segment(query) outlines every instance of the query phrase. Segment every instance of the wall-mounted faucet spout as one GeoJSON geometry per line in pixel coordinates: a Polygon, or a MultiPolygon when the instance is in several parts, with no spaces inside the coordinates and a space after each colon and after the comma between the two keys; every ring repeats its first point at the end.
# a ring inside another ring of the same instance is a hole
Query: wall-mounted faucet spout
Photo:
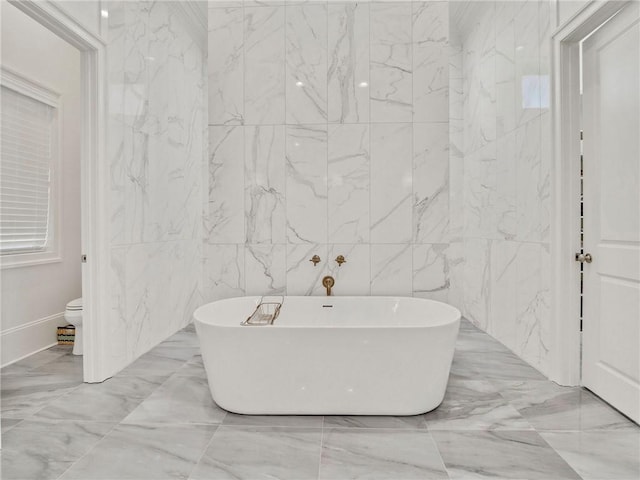
{"type": "Polygon", "coordinates": [[[331,276],[325,276],[322,280],[322,285],[326,288],[327,296],[331,296],[332,292],[332,287],[334,286],[335,282],[334,278],[331,276]]]}

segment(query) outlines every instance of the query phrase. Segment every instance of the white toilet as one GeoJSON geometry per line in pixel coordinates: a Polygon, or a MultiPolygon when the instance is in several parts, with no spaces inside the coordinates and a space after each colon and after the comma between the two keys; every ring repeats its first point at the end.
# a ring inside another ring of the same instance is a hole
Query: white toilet
{"type": "Polygon", "coordinates": [[[64,317],[67,323],[74,325],[75,331],[73,353],[75,355],[83,355],[82,326],[82,321],[83,307],[82,298],[78,298],[69,302],[66,306],[64,317]]]}

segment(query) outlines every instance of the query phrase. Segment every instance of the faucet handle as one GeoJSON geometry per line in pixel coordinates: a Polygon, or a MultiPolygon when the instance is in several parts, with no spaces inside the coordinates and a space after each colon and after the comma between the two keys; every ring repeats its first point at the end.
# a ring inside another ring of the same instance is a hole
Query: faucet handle
{"type": "Polygon", "coordinates": [[[320,257],[316,254],[317,255],[313,255],[313,256],[309,261],[313,262],[314,266],[314,267],[321,261],[320,257]]]}
{"type": "Polygon", "coordinates": [[[336,259],[335,260],[338,264],[340,266],[344,263],[346,263],[346,261],[343,255],[338,255],[336,259]]]}
{"type": "Polygon", "coordinates": [[[327,296],[331,296],[332,292],[332,288],[335,284],[335,279],[331,276],[325,276],[322,280],[322,284],[326,289],[326,294],[327,296]]]}

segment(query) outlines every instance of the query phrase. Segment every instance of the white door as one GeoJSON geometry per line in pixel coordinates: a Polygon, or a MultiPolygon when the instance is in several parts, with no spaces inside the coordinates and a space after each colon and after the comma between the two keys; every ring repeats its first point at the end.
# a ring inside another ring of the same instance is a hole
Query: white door
{"type": "Polygon", "coordinates": [[[584,263],[583,298],[583,340],[582,381],[585,386],[636,422],[640,421],[640,195],[640,2],[631,2],[583,43],[584,215],[584,252],[592,255],[592,263],[584,263]]]}

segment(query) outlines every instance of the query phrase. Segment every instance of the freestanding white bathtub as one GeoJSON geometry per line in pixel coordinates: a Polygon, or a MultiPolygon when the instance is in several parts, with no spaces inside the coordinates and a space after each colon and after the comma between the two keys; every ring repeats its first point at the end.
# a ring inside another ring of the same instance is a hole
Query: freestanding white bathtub
{"type": "Polygon", "coordinates": [[[195,311],[194,317],[211,394],[218,405],[228,411],[243,414],[338,415],[416,415],[432,410],[443,401],[460,321],[460,312],[452,306],[439,302],[414,298],[382,297],[285,297],[279,315],[273,325],[255,326],[240,326],[250,316],[260,301],[260,297],[242,297],[223,300],[204,305],[195,311]]]}

